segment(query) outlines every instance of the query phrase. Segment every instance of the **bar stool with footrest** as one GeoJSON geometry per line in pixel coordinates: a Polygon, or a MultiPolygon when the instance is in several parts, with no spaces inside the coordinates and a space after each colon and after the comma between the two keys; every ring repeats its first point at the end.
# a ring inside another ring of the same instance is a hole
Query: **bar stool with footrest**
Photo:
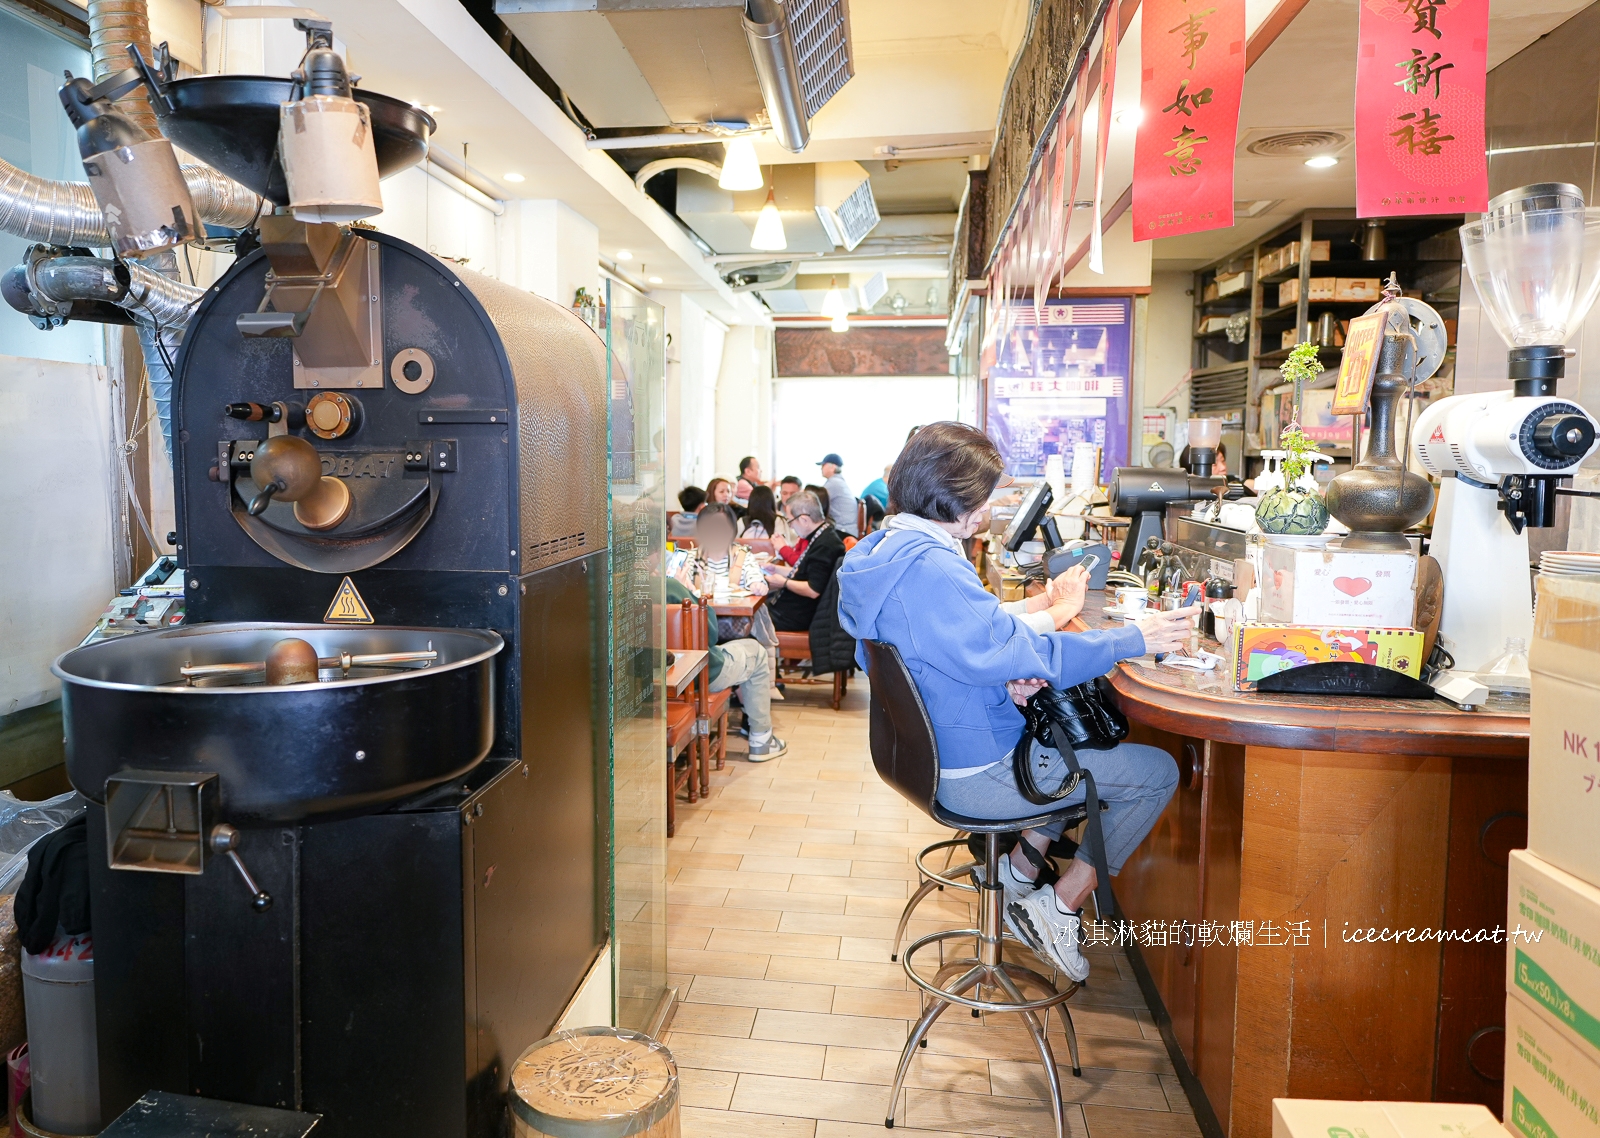
{"type": "Polygon", "coordinates": [[[918,939],[905,950],[900,960],[909,979],[929,998],[928,1006],[912,1028],[898,1065],[885,1126],[893,1128],[893,1109],[919,1045],[942,1012],[953,1003],[977,1012],[1022,1014],[1044,1065],[1051,1097],[1057,1138],[1064,1138],[1063,1099],[1058,1073],[1048,1039],[1049,1008],[1058,1008],[1076,1077],[1082,1073],[1072,1020],[1065,1003],[1081,986],[1069,980],[1063,990],[1036,971],[1003,958],[1002,890],[999,878],[1000,839],[1003,834],[1037,827],[1063,819],[1082,821],[1087,812],[1080,802],[1021,818],[993,820],[964,817],[944,809],[936,799],[940,764],[932,726],[916,685],[896,648],[887,642],[864,640],[870,688],[870,749],[876,770],[885,782],[943,826],[985,837],[982,870],[972,869],[974,886],[959,885],[953,871],[942,875],[948,884],[975,890],[979,896],[979,927],[939,931],[918,939]],[[965,971],[943,986],[920,975],[913,966],[918,951],[953,940],[975,941],[977,956],[944,963],[934,980],[967,966],[965,971]],[[1047,994],[1033,1000],[1023,995],[1022,984],[1047,994]],[[993,989],[994,999],[979,998],[985,989],[993,989]]]}

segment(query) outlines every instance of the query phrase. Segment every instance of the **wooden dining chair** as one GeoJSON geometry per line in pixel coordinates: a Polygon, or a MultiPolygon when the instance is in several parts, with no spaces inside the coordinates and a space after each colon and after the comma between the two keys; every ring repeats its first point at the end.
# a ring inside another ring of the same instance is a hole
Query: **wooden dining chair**
{"type": "MultiPolygon", "coordinates": [[[[732,689],[714,692],[709,690],[709,671],[708,667],[703,691],[698,691],[700,730],[706,749],[708,760],[701,770],[704,778],[701,793],[708,794],[710,762],[714,760],[715,769],[721,772],[725,767],[729,715],[731,707],[732,689]]],[[[688,621],[687,631],[691,641],[686,648],[709,651],[709,621],[717,618],[709,610],[707,603],[703,597],[694,607],[696,617],[688,621]]],[[[684,602],[683,608],[688,608],[691,602],[684,602]]]]}
{"type": "MultiPolygon", "coordinates": [[[[786,631],[778,630],[776,634],[778,642],[776,653],[780,673],[786,662],[796,668],[801,667],[812,658],[809,631],[786,631]]],[[[843,670],[835,670],[832,675],[831,683],[832,687],[831,707],[835,712],[839,710],[844,696],[847,692],[847,673],[843,670]]],[[[825,682],[813,677],[800,681],[807,684],[817,684],[825,682]]],[[[771,595],[762,599],[767,600],[771,595]]]]}
{"type": "MultiPolygon", "coordinates": [[[[710,745],[707,721],[710,701],[708,668],[702,671],[682,698],[669,698],[668,704],[681,703],[691,710],[695,748],[691,758],[691,765],[697,773],[690,787],[689,802],[696,802],[701,795],[709,793],[710,745]]],[[[704,650],[707,637],[704,628],[704,614],[700,605],[692,601],[666,605],[666,647],[672,651],[704,650]],[[698,636],[696,631],[697,617],[699,624],[698,636]]]]}
{"type": "Polygon", "coordinates": [[[683,701],[669,699],[666,703],[667,763],[667,837],[675,835],[677,793],[687,786],[688,800],[692,803],[698,800],[694,785],[696,780],[694,759],[692,753],[686,766],[680,774],[676,761],[679,754],[693,745],[696,739],[695,726],[696,717],[694,706],[683,701]]]}

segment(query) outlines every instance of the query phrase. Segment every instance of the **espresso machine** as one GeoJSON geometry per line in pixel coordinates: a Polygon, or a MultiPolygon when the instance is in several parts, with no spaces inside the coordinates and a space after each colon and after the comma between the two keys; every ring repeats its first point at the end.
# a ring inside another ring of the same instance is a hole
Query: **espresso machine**
{"type": "Polygon", "coordinates": [[[172,425],[178,554],[189,614],[184,625],[86,645],[60,658],[69,775],[87,807],[102,1121],[154,1090],[320,1114],[328,1138],[409,1134],[485,1138],[501,1133],[509,1064],[550,1030],[608,938],[609,677],[608,363],[604,343],[571,311],[349,220],[371,214],[377,178],[420,160],[433,122],[415,106],[351,87],[325,27],[310,21],[307,60],[291,79],[225,75],[182,78],[139,61],[165,134],[268,201],[234,264],[189,314],[175,368],[172,425]]]}
{"type": "Polygon", "coordinates": [[[1419,415],[1412,437],[1417,463],[1442,480],[1430,550],[1443,570],[1444,590],[1439,633],[1459,672],[1474,673],[1503,653],[1508,638],[1532,639],[1532,602],[1527,529],[1554,525],[1557,488],[1595,450],[1597,422],[1581,405],[1556,393],[1569,352],[1564,345],[1578,330],[1600,290],[1600,210],[1586,209],[1581,191],[1571,185],[1542,182],[1496,196],[1481,219],[1461,228],[1464,261],[1488,321],[1507,343],[1510,388],[1438,399],[1419,415]]]}

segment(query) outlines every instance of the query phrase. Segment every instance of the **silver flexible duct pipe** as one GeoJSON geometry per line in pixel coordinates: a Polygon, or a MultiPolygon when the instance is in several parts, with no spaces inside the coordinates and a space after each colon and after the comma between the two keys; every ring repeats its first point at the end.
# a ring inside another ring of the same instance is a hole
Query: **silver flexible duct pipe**
{"type": "MultiPolygon", "coordinates": [[[[93,77],[96,83],[129,66],[128,46],[136,46],[146,59],[153,57],[146,0],[88,0],[88,21],[90,28],[90,48],[93,77]]],[[[150,134],[158,136],[161,132],[145,87],[141,85],[116,102],[117,108],[150,134]]]]}
{"type": "Polygon", "coordinates": [[[31,283],[45,299],[59,303],[77,300],[105,301],[124,309],[139,323],[167,329],[181,329],[204,294],[204,289],[174,280],[138,262],[79,256],[61,256],[40,262],[34,269],[31,283]]]}
{"type": "Polygon", "coordinates": [[[172,279],[137,262],[123,262],[129,278],[124,299],[116,301],[119,306],[129,311],[139,323],[158,325],[163,328],[184,329],[194,309],[205,293],[205,289],[172,279]]]}
{"type": "MultiPolygon", "coordinates": [[[[60,181],[33,176],[0,158],[0,229],[28,240],[66,246],[109,247],[110,240],[101,211],[87,183],[60,181]]],[[[233,229],[248,227],[263,207],[260,197],[217,171],[201,165],[184,164],[182,170],[201,220],[233,229]]]]}

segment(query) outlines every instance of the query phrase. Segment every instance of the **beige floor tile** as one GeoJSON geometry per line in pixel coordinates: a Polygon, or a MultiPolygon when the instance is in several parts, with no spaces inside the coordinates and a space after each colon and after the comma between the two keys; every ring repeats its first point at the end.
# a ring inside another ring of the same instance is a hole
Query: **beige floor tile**
{"type": "MultiPolygon", "coordinates": [[[[769,817],[791,819],[797,817],[807,819],[817,818],[827,825],[834,826],[843,819],[849,819],[853,824],[861,807],[842,803],[783,803],[770,803],[770,810],[764,808],[769,817]]],[[[796,824],[792,822],[774,822],[770,824],[796,824]]]]}
{"type": "Polygon", "coordinates": [[[712,1110],[685,1106],[681,1112],[681,1127],[684,1138],[815,1138],[816,1120],[752,1113],[712,1110]]]}
{"type": "Polygon", "coordinates": [[[680,871],[673,883],[679,886],[705,886],[709,888],[740,889],[760,889],[782,891],[789,889],[791,874],[784,872],[758,872],[739,870],[714,870],[687,868],[680,871]]]}
{"type": "Polygon", "coordinates": [[[753,1025],[756,1008],[713,1004],[688,1003],[680,1000],[670,1025],[672,1031],[703,1035],[718,1035],[747,1038],[753,1025]]]}
{"type": "Polygon", "coordinates": [[[892,962],[897,969],[900,964],[890,961],[893,939],[846,937],[841,937],[840,950],[840,959],[845,960],[871,962],[892,962]]]}
{"type": "Polygon", "coordinates": [[[825,858],[903,864],[909,862],[909,855],[904,847],[863,843],[837,844],[820,841],[809,841],[801,844],[799,856],[803,858],[825,858]]]}
{"type": "MultiPolygon", "coordinates": [[[[934,891],[927,895],[914,910],[914,919],[935,920],[943,922],[967,924],[973,917],[973,903],[963,899],[969,894],[948,890],[944,892],[934,891]]],[[[898,921],[905,908],[905,900],[898,898],[885,898],[852,896],[847,899],[845,915],[856,916],[888,917],[898,921]]]]}
{"type": "Polygon", "coordinates": [[[770,959],[765,979],[825,983],[851,987],[903,991],[908,989],[909,983],[900,964],[828,959],[799,958],[774,954],[770,959]]]}
{"type": "Polygon", "coordinates": [[[853,864],[851,860],[808,857],[780,857],[752,854],[747,854],[739,867],[742,872],[815,876],[829,876],[844,877],[851,876],[853,864]]]}
{"type": "Polygon", "coordinates": [[[1145,1071],[1155,1073],[1173,1073],[1173,1068],[1164,1043],[1155,1040],[1114,1038],[1083,1035],[1079,1039],[1082,1062],[1086,1065],[1128,1071],[1145,1071]]]}
{"type": "Polygon", "coordinates": [[[1110,1008],[1075,1007],[1069,1009],[1078,1035],[1090,1035],[1132,1039],[1147,1039],[1142,1031],[1138,1013],[1135,1009],[1114,1007],[1110,1008]]]}
{"type": "Polygon", "coordinates": [[[666,942],[669,949],[704,949],[712,931],[710,927],[698,927],[692,924],[683,923],[679,913],[674,911],[666,931],[666,942]]]}
{"type": "Polygon", "coordinates": [[[796,874],[789,887],[791,891],[807,893],[824,893],[845,896],[869,896],[906,898],[912,889],[908,882],[901,880],[881,880],[856,877],[816,877],[796,874]]]}
{"type": "MultiPolygon", "coordinates": [[[[842,936],[865,937],[877,939],[892,939],[897,931],[898,919],[889,917],[865,917],[841,915],[818,915],[805,931],[825,933],[842,936]]],[[[914,918],[908,925],[907,935],[914,939],[932,932],[950,928],[947,923],[914,918]]],[[[801,931],[796,925],[799,915],[787,914],[780,920],[779,931],[801,931]]]]}
{"type": "Polygon", "coordinates": [[[667,901],[669,908],[668,922],[676,919],[674,914],[678,906],[719,906],[723,904],[728,891],[726,887],[712,887],[672,884],[667,887],[667,901]]]}
{"type": "Polygon", "coordinates": [[[791,957],[808,957],[834,961],[838,958],[839,937],[827,935],[812,935],[789,932],[768,933],[718,929],[714,931],[707,949],[726,952],[761,953],[791,957]]]}
{"type": "Polygon", "coordinates": [[[817,771],[817,779],[823,782],[852,783],[859,788],[863,774],[871,772],[870,764],[838,764],[836,769],[821,769],[817,771]]]}
{"type": "Polygon", "coordinates": [[[1198,1124],[1192,1115],[1185,1113],[1171,1113],[1119,1108],[1105,1105],[1085,1105],[1083,1109],[1088,1126],[1090,1138],[1199,1138],[1200,1132],[1198,1124]]]}
{"type": "Polygon", "coordinates": [[[856,987],[837,987],[831,1011],[836,1014],[893,1018],[914,1019],[922,1014],[923,1007],[918,993],[908,990],[896,991],[856,987]]]}
{"type": "Polygon", "coordinates": [[[771,1009],[825,1013],[831,1010],[833,987],[826,985],[696,975],[686,997],[689,1002],[753,1006],[763,1011],[771,1009]]]}
{"type": "MultiPolygon", "coordinates": [[[[669,901],[668,928],[681,927],[686,930],[699,926],[709,934],[709,928],[732,928],[775,932],[781,917],[781,912],[755,908],[747,905],[713,905],[709,902],[698,904],[673,904],[669,901]]],[[[726,900],[728,891],[717,891],[719,902],[726,900]]],[[[774,895],[788,897],[787,893],[774,895]]]]}
{"type": "Polygon", "coordinates": [[[1073,997],[1074,1005],[1081,1004],[1087,1007],[1146,1009],[1146,1004],[1136,982],[1112,977],[1104,968],[1091,971],[1090,984],[1073,997]]]}
{"type": "Polygon", "coordinates": [[[674,1030],[668,1046],[678,1066],[746,1073],[777,1074],[809,1079],[821,1078],[826,1048],[818,1045],[712,1035],[698,1036],[674,1030]]]}
{"type": "Polygon", "coordinates": [[[1160,1074],[1159,1078],[1169,1105],[1169,1109],[1177,1112],[1192,1113],[1193,1108],[1177,1076],[1169,1074],[1160,1074]]]}
{"type": "Polygon", "coordinates": [[[771,852],[777,852],[778,847],[789,843],[828,842],[848,845],[853,844],[856,834],[855,830],[804,826],[800,827],[754,826],[752,830],[752,844],[748,852],[770,852],[766,843],[772,843],[771,852]]]}
{"type": "Polygon", "coordinates": [[[740,857],[753,853],[775,856],[800,857],[801,842],[797,841],[776,842],[746,838],[699,837],[695,841],[694,853],[708,852],[723,855],[736,855],[740,857]]]}
{"type": "Polygon", "coordinates": [[[726,809],[719,807],[710,813],[708,820],[719,823],[752,827],[759,826],[806,826],[809,816],[805,814],[797,813],[788,814],[761,811],[748,804],[741,803],[726,809]]]}
{"type": "MultiPolygon", "coordinates": [[[[989,1066],[984,1060],[934,1054],[919,1048],[907,1074],[906,1086],[980,1094],[991,1094],[989,1066]]],[[[902,1052],[848,1047],[828,1047],[823,1078],[890,1086],[902,1052]]]]}
{"type": "MultiPolygon", "coordinates": [[[[818,1120],[815,1138],[884,1138],[885,1130],[881,1122],[860,1124],[840,1122],[829,1120],[818,1120]]],[[[896,1138],[974,1138],[974,1136],[944,1130],[932,1131],[917,1129],[908,1129],[898,1124],[893,1132],[896,1138]]]]}
{"type": "MultiPolygon", "coordinates": [[[[1002,1138],[1054,1138],[1055,1128],[1049,1102],[954,1093],[921,1089],[909,1089],[906,1093],[906,1123],[909,1127],[998,1136],[1002,1138]]],[[[1067,1104],[1065,1111],[1068,1134],[1075,1138],[1087,1138],[1088,1132],[1083,1120],[1082,1108],[1075,1104],[1067,1104]]]]}
{"type": "Polygon", "coordinates": [[[679,1062],[679,1089],[681,1106],[686,1108],[693,1107],[706,1108],[724,1111],[728,1109],[737,1079],[737,1073],[687,1068],[679,1062]]]}
{"type": "Polygon", "coordinates": [[[903,861],[885,862],[862,860],[852,861],[851,876],[858,878],[893,879],[920,883],[921,877],[920,873],[909,858],[903,861]]]}
{"type": "MultiPolygon", "coordinates": [[[[964,1009],[957,1007],[946,1011],[928,1032],[929,1050],[935,1053],[1020,1062],[1039,1062],[1038,1051],[1029,1034],[1020,1026],[1010,1029],[975,1023],[964,1009]]],[[[1065,1045],[1057,1025],[1050,1039],[1053,1050],[1059,1042],[1065,1059],[1065,1045]]],[[[1080,1055],[1083,1042],[1080,1038],[1080,1055]]]]}
{"type": "Polygon", "coordinates": [[[669,970],[692,973],[698,977],[707,976],[762,979],[767,971],[769,959],[766,955],[739,951],[711,951],[669,948],[668,959],[669,970]]]}
{"type": "Polygon", "coordinates": [[[908,1033],[907,1022],[896,1019],[881,1019],[759,1008],[751,1037],[840,1046],[856,1046],[882,1050],[895,1050],[903,1046],[908,1033]]]}
{"type": "MultiPolygon", "coordinates": [[[[843,914],[847,897],[841,894],[736,889],[728,891],[722,906],[732,909],[777,911],[778,915],[773,926],[775,930],[783,912],[843,914]]],[[[826,880],[849,880],[845,879],[821,879],[826,880]]]]}
{"type": "Polygon", "coordinates": [[[756,1110],[816,1119],[863,1123],[877,1122],[881,1125],[888,1114],[888,1088],[873,1085],[760,1075],[741,1075],[732,1102],[733,1109],[756,1110]]]}
{"type": "MultiPolygon", "coordinates": [[[[1058,1073],[1064,1099],[1082,1103],[1108,1104],[1133,1109],[1168,1111],[1168,1103],[1157,1075],[1084,1067],[1082,1078],[1074,1077],[1068,1064],[1065,1045],[1058,1035],[1053,1035],[1050,1042],[1058,1060],[1058,1073]]],[[[1049,1092],[1043,1067],[1037,1060],[1030,1062],[993,1060],[988,1063],[994,1094],[1014,1098],[1048,1099],[1049,1092]]]]}

